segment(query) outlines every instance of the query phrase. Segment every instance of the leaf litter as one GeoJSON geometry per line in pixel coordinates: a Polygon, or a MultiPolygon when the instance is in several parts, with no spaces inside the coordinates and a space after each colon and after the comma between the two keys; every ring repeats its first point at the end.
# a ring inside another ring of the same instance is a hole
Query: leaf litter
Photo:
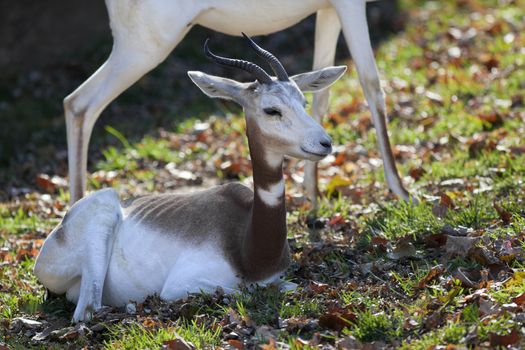
{"type": "MultiPolygon", "coordinates": [[[[308,226],[308,203],[301,188],[304,174],[303,163],[288,159],[285,171],[293,263],[286,277],[299,286],[294,292],[281,293],[270,287],[230,297],[219,291],[212,295],[192,295],[182,301],[167,303],[154,296],[125,308],[104,308],[95,313],[93,322],[69,325],[72,305],[49,295],[43,303],[45,292],[23,267],[34,259],[48,231],[67,208],[67,199],[59,195],[67,186],[66,180],[57,175],[41,174],[34,181],[40,192],[23,192],[11,202],[2,204],[1,211],[19,219],[7,221],[3,213],[0,283],[3,304],[1,324],[3,338],[0,347],[9,348],[16,342],[44,347],[50,346],[95,348],[122,341],[109,330],[119,326],[138,325],[153,335],[161,329],[174,330],[169,338],[158,342],[159,348],[189,350],[197,345],[180,335],[189,324],[218,332],[209,348],[259,349],[304,348],[347,349],[418,348],[433,349],[520,347],[524,346],[525,292],[523,211],[511,206],[523,205],[523,191],[498,180],[513,171],[512,181],[523,182],[523,170],[511,163],[523,161],[524,147],[508,136],[508,123],[520,129],[516,121],[525,121],[522,92],[494,99],[486,90],[472,95],[471,86],[502,84],[503,79],[519,72],[519,61],[509,64],[495,48],[485,49],[495,38],[509,45],[523,43],[523,24],[478,0],[458,1],[456,11],[464,11],[465,18],[431,34],[427,29],[428,19],[438,13],[430,5],[411,10],[411,28],[403,39],[419,43],[421,52],[408,60],[407,68],[415,80],[399,77],[385,83],[392,119],[409,129],[416,129],[424,136],[413,145],[397,142],[394,154],[409,176],[403,181],[432,200],[422,205],[430,217],[420,226],[411,208],[406,223],[388,223],[388,203],[395,199],[376,176],[382,171],[376,147],[365,148],[372,125],[363,97],[355,97],[350,102],[336,103],[327,121],[336,137],[340,131],[332,125],[347,125],[353,132],[330,158],[320,164],[319,174],[322,193],[330,207],[308,226]],[[469,115],[461,116],[477,127],[476,131],[461,123],[465,136],[449,128],[442,134],[440,112],[454,107],[460,100],[469,115]],[[474,195],[491,196],[486,216],[479,220],[474,195]],[[485,166],[470,175],[455,169],[451,161],[460,155],[466,167],[485,166]],[[457,84],[466,88],[450,96],[444,86],[454,89],[457,84]],[[38,307],[32,309],[29,294],[39,295],[38,307]],[[317,231],[318,240],[309,240],[309,230],[317,231]],[[8,305],[10,295],[21,299],[8,305]],[[496,163],[489,158],[495,154],[501,155],[496,163]],[[349,205],[334,204],[341,198],[349,205]],[[418,82],[417,73],[424,76],[424,82],[418,82]],[[424,138],[430,131],[434,137],[424,138]]],[[[158,137],[171,156],[144,141],[123,150],[124,166],[110,168],[107,158],[91,176],[92,187],[119,185],[123,195],[196,188],[238,179],[250,184],[251,167],[241,119],[231,117],[226,121],[215,118],[190,126],[184,134],[162,130],[158,137]]],[[[517,8],[521,1],[504,1],[506,6],[517,8]]]]}

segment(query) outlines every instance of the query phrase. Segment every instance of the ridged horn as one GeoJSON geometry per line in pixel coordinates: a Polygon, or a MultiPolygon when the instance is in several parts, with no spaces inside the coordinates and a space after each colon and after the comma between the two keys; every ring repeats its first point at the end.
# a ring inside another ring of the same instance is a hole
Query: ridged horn
{"type": "Polygon", "coordinates": [[[206,39],[204,46],[204,51],[207,57],[220,65],[237,68],[245,71],[253,75],[260,83],[265,84],[271,83],[272,81],[271,77],[259,66],[251,62],[243,60],[237,59],[228,58],[217,55],[211,52],[208,46],[209,39],[206,39]]]}
{"type": "Polygon", "coordinates": [[[281,63],[273,54],[266,50],[261,47],[257,44],[248,36],[244,32],[242,34],[254,51],[261,57],[267,61],[276,75],[279,81],[288,81],[289,79],[288,75],[285,69],[281,63]]]}

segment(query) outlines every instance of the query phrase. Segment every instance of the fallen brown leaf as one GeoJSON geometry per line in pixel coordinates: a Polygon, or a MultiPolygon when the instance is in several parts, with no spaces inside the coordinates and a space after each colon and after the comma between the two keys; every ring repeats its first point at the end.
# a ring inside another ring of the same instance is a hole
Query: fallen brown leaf
{"type": "Polygon", "coordinates": [[[316,294],[322,293],[328,289],[330,285],[322,283],[313,281],[309,284],[308,288],[313,292],[316,294]]]}
{"type": "Polygon", "coordinates": [[[421,167],[415,167],[417,168],[412,168],[409,170],[409,174],[413,179],[417,181],[418,180],[426,173],[424,169],[421,167]]]}
{"type": "Polygon", "coordinates": [[[396,246],[392,251],[387,254],[388,258],[395,260],[398,260],[404,258],[410,257],[414,257],[417,253],[416,249],[412,243],[406,240],[403,240],[397,243],[396,246]]]}
{"type": "Polygon", "coordinates": [[[524,292],[520,294],[511,300],[513,301],[513,302],[520,306],[522,306],[525,302],[525,292],[524,292]]]}
{"type": "Polygon", "coordinates": [[[150,317],[148,317],[143,320],[143,326],[147,328],[152,328],[158,326],[159,324],[158,320],[156,320],[150,317]]]}
{"type": "Polygon", "coordinates": [[[442,316],[440,312],[434,312],[425,319],[424,323],[425,329],[429,330],[433,330],[437,327],[444,321],[442,316]]]}
{"type": "Polygon", "coordinates": [[[451,209],[455,206],[453,201],[451,197],[444,193],[442,193],[440,197],[440,202],[443,206],[444,205],[450,209],[451,209]]]}
{"type": "Polygon", "coordinates": [[[37,256],[39,252],[39,250],[35,248],[31,248],[33,249],[22,249],[18,251],[16,258],[17,261],[21,261],[25,259],[26,258],[32,258],[37,256]]]}
{"type": "Polygon", "coordinates": [[[495,202],[494,200],[493,205],[503,223],[507,225],[511,222],[512,218],[512,215],[507,211],[505,209],[498,205],[496,201],[495,202]]]}
{"type": "Polygon", "coordinates": [[[268,344],[263,344],[258,346],[262,349],[260,350],[277,350],[277,346],[276,341],[273,337],[270,337],[268,341],[268,344]]]}
{"type": "Polygon", "coordinates": [[[500,264],[500,260],[499,259],[495,257],[493,253],[487,249],[483,247],[472,247],[468,253],[468,256],[480,264],[484,266],[487,266],[500,264]]]}
{"type": "Polygon", "coordinates": [[[389,240],[383,237],[377,236],[375,236],[371,238],[371,242],[372,248],[377,248],[381,250],[382,252],[386,252],[389,240]]]}
{"type": "Polygon", "coordinates": [[[432,213],[437,217],[440,218],[444,218],[448,212],[448,210],[454,208],[454,203],[452,199],[446,194],[442,193],[440,197],[440,201],[434,205],[432,209],[432,213]]]}
{"type": "Polygon", "coordinates": [[[488,71],[490,71],[494,68],[497,68],[500,64],[499,60],[494,56],[492,56],[488,54],[484,54],[480,56],[480,60],[483,65],[485,66],[488,71]]]}
{"type": "Polygon", "coordinates": [[[348,350],[361,349],[363,346],[363,344],[353,336],[349,335],[351,336],[345,336],[347,337],[341,339],[336,342],[336,348],[339,350],[348,350]]]}
{"type": "Polygon", "coordinates": [[[484,114],[479,114],[478,117],[480,120],[488,124],[492,127],[501,125],[503,122],[501,115],[495,112],[484,114]]]}
{"type": "Polygon", "coordinates": [[[346,220],[344,216],[339,213],[336,213],[328,222],[328,223],[330,226],[334,226],[344,224],[346,220]]]}
{"type": "Polygon", "coordinates": [[[447,235],[442,233],[437,233],[439,234],[433,234],[429,235],[424,238],[426,246],[430,248],[437,248],[442,246],[446,244],[447,240],[447,235]]]}
{"type": "Polygon", "coordinates": [[[235,339],[231,339],[227,341],[229,345],[234,347],[235,349],[242,350],[244,349],[244,344],[239,340],[235,339]]]}
{"type": "Polygon", "coordinates": [[[492,299],[486,298],[479,298],[478,301],[478,308],[480,316],[483,317],[488,315],[492,315],[498,312],[499,310],[499,305],[496,304],[492,299]]]}
{"type": "Polygon", "coordinates": [[[508,241],[503,242],[503,243],[499,252],[498,251],[498,256],[501,261],[505,262],[509,262],[515,259],[516,255],[519,254],[520,250],[513,247],[512,241],[506,240],[508,241]]]}
{"type": "Polygon", "coordinates": [[[59,339],[64,340],[70,341],[75,339],[78,338],[79,334],[80,333],[76,330],[74,329],[70,331],[69,331],[65,334],[60,337],[59,339]]]}
{"type": "Polygon", "coordinates": [[[514,328],[509,334],[505,335],[500,335],[493,333],[489,333],[489,337],[490,345],[495,347],[498,346],[507,346],[517,344],[520,340],[520,334],[517,329],[514,328]]]}
{"type": "Polygon", "coordinates": [[[479,241],[480,237],[461,237],[448,235],[447,240],[445,246],[445,252],[450,256],[457,256],[466,257],[469,253],[470,249],[474,247],[479,241]]]}
{"type": "Polygon", "coordinates": [[[195,346],[191,343],[184,340],[180,338],[176,338],[171,340],[165,341],[164,342],[162,346],[162,349],[173,350],[194,350],[195,346]]]}
{"type": "Polygon", "coordinates": [[[45,174],[38,174],[36,178],[36,180],[37,186],[46,192],[53,193],[56,191],[57,187],[55,183],[53,183],[53,182],[49,175],[45,174]]]}
{"type": "Polygon", "coordinates": [[[479,284],[475,281],[472,280],[475,279],[471,275],[468,270],[460,268],[458,268],[453,274],[453,275],[455,279],[460,281],[461,282],[461,286],[467,288],[478,288],[479,284]]]}
{"type": "Polygon", "coordinates": [[[333,310],[319,317],[319,326],[340,332],[346,327],[349,327],[350,321],[354,321],[356,319],[356,315],[354,313],[341,309],[339,310],[333,310]]]}
{"type": "Polygon", "coordinates": [[[433,280],[441,275],[445,270],[444,266],[440,264],[433,267],[431,269],[427,274],[427,275],[420,280],[418,284],[418,288],[420,289],[425,288],[427,284],[433,280]]]}

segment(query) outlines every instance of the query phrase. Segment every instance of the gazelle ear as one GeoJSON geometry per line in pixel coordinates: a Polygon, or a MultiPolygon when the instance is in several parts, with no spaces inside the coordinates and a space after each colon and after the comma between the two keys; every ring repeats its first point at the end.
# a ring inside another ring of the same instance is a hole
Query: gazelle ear
{"type": "Polygon", "coordinates": [[[242,93],[245,89],[245,84],[233,80],[221,77],[210,75],[197,71],[189,71],[188,75],[193,82],[207,95],[213,98],[219,98],[233,100],[238,103],[241,101],[242,93]]]}
{"type": "Polygon", "coordinates": [[[331,85],[336,81],[343,75],[347,68],[346,66],[333,66],[310,72],[296,75],[290,77],[298,86],[301,91],[306,92],[313,92],[321,90],[331,85]]]}

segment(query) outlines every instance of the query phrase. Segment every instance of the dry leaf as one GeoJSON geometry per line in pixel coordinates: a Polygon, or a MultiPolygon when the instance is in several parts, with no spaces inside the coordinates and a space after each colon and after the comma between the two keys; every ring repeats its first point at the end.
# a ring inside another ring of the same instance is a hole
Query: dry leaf
{"type": "Polygon", "coordinates": [[[482,247],[473,247],[469,252],[468,256],[480,264],[484,266],[496,265],[500,263],[499,259],[494,256],[494,254],[487,249],[482,247]]]}
{"type": "Polygon", "coordinates": [[[500,207],[494,200],[493,205],[503,223],[507,225],[511,222],[512,218],[512,215],[507,211],[504,208],[500,207]]]}
{"type": "Polygon", "coordinates": [[[512,299],[513,302],[520,306],[522,306],[525,302],[525,292],[522,293],[512,299]]]}
{"type": "Polygon", "coordinates": [[[143,326],[147,328],[151,328],[155,327],[159,325],[159,322],[150,317],[148,317],[143,320],[143,326]]]}
{"type": "Polygon", "coordinates": [[[348,350],[361,349],[363,346],[363,344],[353,336],[350,335],[338,340],[336,343],[336,348],[339,350],[348,350]]]}
{"type": "Polygon", "coordinates": [[[440,202],[444,205],[448,207],[450,209],[454,208],[454,203],[451,197],[444,193],[440,195],[440,202]]]}
{"type": "Polygon", "coordinates": [[[479,285],[480,284],[472,280],[473,278],[467,270],[460,268],[458,268],[453,274],[454,278],[460,281],[461,282],[461,286],[467,288],[478,288],[479,285]]]}
{"type": "Polygon", "coordinates": [[[80,333],[76,330],[74,329],[69,331],[60,337],[59,339],[64,340],[70,341],[75,339],[78,338],[79,334],[80,333]]]}
{"type": "Polygon", "coordinates": [[[36,180],[37,186],[46,192],[50,193],[54,193],[57,190],[58,180],[56,180],[54,176],[52,179],[49,175],[45,174],[38,174],[36,178],[36,180]]]}
{"type": "Polygon", "coordinates": [[[273,337],[271,337],[267,340],[269,341],[268,344],[263,344],[258,346],[262,349],[260,350],[277,350],[277,346],[276,341],[273,337]]]}
{"type": "Polygon", "coordinates": [[[334,193],[339,188],[348,186],[352,184],[352,182],[350,179],[343,177],[339,175],[335,175],[327,185],[326,188],[327,194],[330,195],[334,193]]]}
{"type": "Polygon", "coordinates": [[[512,329],[510,333],[506,335],[498,335],[494,333],[489,333],[489,337],[490,345],[495,347],[498,346],[507,346],[517,344],[520,340],[520,334],[517,329],[512,329]]]}
{"type": "Polygon", "coordinates": [[[381,250],[382,252],[386,252],[389,241],[389,240],[383,237],[378,236],[374,236],[373,238],[372,236],[371,243],[373,248],[377,248],[381,250]]]}
{"type": "Polygon", "coordinates": [[[313,281],[309,284],[308,288],[312,291],[317,294],[322,293],[328,289],[330,285],[322,283],[313,281]]]}
{"type": "Polygon", "coordinates": [[[464,237],[452,236],[448,235],[447,240],[445,246],[445,252],[450,256],[458,256],[465,257],[469,254],[469,250],[475,246],[479,241],[480,237],[464,237]]]}
{"type": "Polygon", "coordinates": [[[191,343],[184,340],[180,338],[175,338],[175,339],[164,341],[162,348],[162,349],[173,350],[194,350],[195,346],[191,343]]]}
{"type": "Polygon", "coordinates": [[[228,339],[228,344],[236,349],[240,350],[244,350],[244,345],[240,340],[234,339],[230,339],[229,341],[228,339]]]}
{"type": "Polygon", "coordinates": [[[499,255],[499,259],[504,262],[509,262],[515,259],[516,255],[518,254],[519,250],[513,247],[511,241],[504,241],[502,245],[500,250],[498,254],[499,255]]]}
{"type": "Polygon", "coordinates": [[[401,240],[392,251],[387,254],[387,257],[394,260],[398,260],[404,258],[410,257],[414,257],[417,253],[416,249],[412,243],[406,240],[401,240]]]}
{"type": "Polygon", "coordinates": [[[433,234],[429,235],[424,238],[426,246],[430,248],[437,248],[442,246],[446,244],[447,240],[447,235],[442,233],[437,233],[439,234],[433,234]]]}
{"type": "Polygon", "coordinates": [[[429,330],[433,330],[436,328],[444,321],[442,316],[440,312],[436,312],[428,316],[424,321],[425,329],[429,330]]]}
{"type": "Polygon", "coordinates": [[[18,261],[22,261],[26,259],[27,258],[32,258],[37,256],[39,252],[39,250],[35,248],[29,250],[27,249],[20,249],[17,253],[16,260],[18,261]]]}
{"type": "Polygon", "coordinates": [[[439,203],[435,204],[432,209],[432,213],[437,217],[440,218],[444,218],[450,208],[451,210],[454,206],[453,200],[446,194],[444,193],[442,194],[441,194],[439,203]]]}
{"type": "Polygon", "coordinates": [[[344,224],[345,220],[344,216],[339,213],[336,213],[328,222],[329,225],[332,226],[343,224],[344,224]]]}
{"type": "Polygon", "coordinates": [[[350,321],[354,321],[356,319],[356,315],[354,313],[347,311],[343,309],[339,309],[337,310],[333,310],[319,317],[319,326],[340,332],[346,327],[350,326],[350,321]]]}
{"type": "Polygon", "coordinates": [[[427,274],[427,275],[420,280],[418,284],[418,288],[423,289],[421,288],[425,288],[427,284],[433,280],[441,275],[445,270],[445,269],[442,264],[432,267],[431,269],[427,274]]]}
{"type": "Polygon", "coordinates": [[[416,168],[412,168],[409,170],[409,174],[413,179],[417,181],[418,180],[426,173],[424,169],[422,167],[418,167],[416,168]]]}

